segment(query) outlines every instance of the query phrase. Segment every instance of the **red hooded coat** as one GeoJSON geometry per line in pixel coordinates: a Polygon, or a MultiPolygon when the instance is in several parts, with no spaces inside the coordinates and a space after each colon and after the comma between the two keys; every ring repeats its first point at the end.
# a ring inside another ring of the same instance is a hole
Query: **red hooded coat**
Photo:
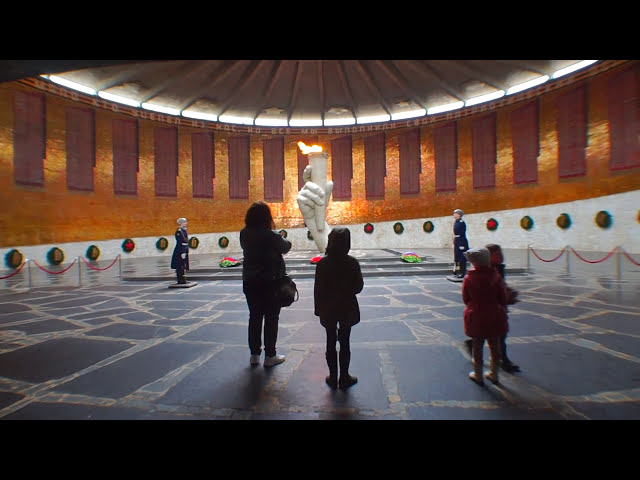
{"type": "Polygon", "coordinates": [[[506,309],[507,295],[505,283],[496,269],[490,266],[477,266],[466,275],[462,285],[462,297],[465,304],[464,315],[464,332],[467,336],[483,338],[502,337],[508,333],[508,319],[506,309]]]}

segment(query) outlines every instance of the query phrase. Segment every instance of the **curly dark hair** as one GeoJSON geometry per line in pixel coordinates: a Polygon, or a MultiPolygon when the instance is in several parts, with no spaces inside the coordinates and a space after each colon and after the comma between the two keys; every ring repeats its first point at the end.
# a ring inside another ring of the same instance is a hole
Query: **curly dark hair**
{"type": "Polygon", "coordinates": [[[255,228],[275,229],[275,225],[270,208],[267,204],[261,201],[253,203],[247,210],[245,218],[245,227],[255,228]]]}

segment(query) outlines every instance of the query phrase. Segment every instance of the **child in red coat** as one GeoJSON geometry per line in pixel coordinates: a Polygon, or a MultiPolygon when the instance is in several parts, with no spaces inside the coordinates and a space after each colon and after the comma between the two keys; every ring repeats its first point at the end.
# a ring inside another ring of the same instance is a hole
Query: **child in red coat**
{"type": "Polygon", "coordinates": [[[500,340],[508,332],[508,325],[506,308],[507,300],[507,291],[504,281],[496,269],[491,266],[489,249],[483,247],[466,250],[465,257],[475,267],[465,277],[462,286],[462,297],[465,305],[464,314],[464,333],[471,338],[474,370],[469,374],[469,378],[478,384],[483,385],[483,351],[485,340],[488,344],[491,356],[490,371],[486,372],[484,377],[497,384],[501,358],[500,340]]]}

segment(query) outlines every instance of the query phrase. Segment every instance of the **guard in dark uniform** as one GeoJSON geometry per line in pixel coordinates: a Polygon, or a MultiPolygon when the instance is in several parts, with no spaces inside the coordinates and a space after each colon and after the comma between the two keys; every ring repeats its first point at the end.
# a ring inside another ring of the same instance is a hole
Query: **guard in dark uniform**
{"type": "Polygon", "coordinates": [[[464,254],[469,248],[468,241],[466,235],[466,224],[462,218],[464,212],[459,209],[455,209],[453,213],[455,221],[453,227],[454,262],[454,276],[461,280],[466,275],[467,265],[467,261],[464,254]]]}
{"type": "Polygon", "coordinates": [[[175,233],[176,245],[174,249],[171,261],[171,268],[176,270],[177,280],[177,284],[187,284],[186,275],[186,270],[189,270],[189,250],[188,243],[187,222],[187,218],[179,218],[177,222],[179,226],[175,233]]]}

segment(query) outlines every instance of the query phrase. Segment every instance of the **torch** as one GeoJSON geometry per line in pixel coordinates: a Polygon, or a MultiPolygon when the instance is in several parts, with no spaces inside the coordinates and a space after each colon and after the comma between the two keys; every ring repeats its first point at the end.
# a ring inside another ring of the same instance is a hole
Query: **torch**
{"type": "MultiPolygon", "coordinates": [[[[304,154],[308,154],[309,164],[311,167],[311,181],[316,184],[326,193],[327,179],[327,173],[328,154],[322,151],[322,147],[315,145],[308,147],[302,142],[298,142],[298,145],[304,154]]],[[[326,218],[326,209],[329,198],[324,198],[324,205],[315,205],[315,216],[316,226],[318,231],[323,231],[325,226],[326,218]]]]}

